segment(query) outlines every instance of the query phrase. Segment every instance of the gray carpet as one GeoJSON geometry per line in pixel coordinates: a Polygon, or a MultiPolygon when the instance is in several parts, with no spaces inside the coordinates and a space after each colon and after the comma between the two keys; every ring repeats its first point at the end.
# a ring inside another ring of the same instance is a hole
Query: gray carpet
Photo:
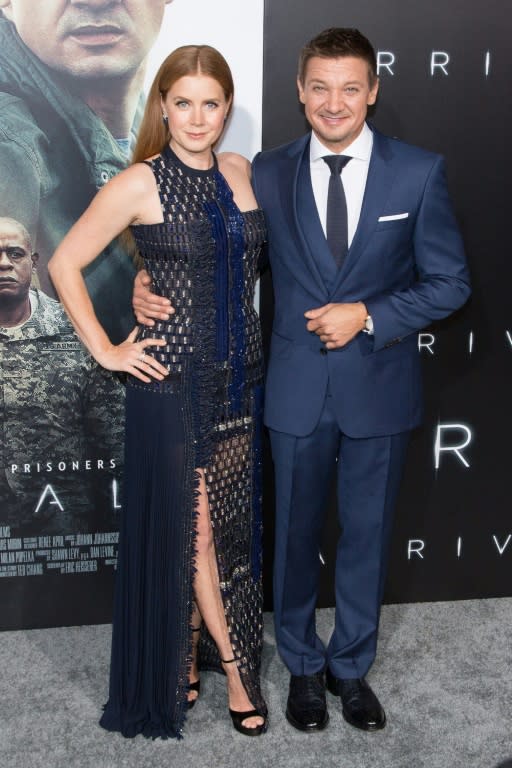
{"type": "MultiPolygon", "coordinates": [[[[7,768],[143,768],[185,766],[192,768],[300,768],[304,767],[369,768],[492,768],[512,758],[510,727],[512,695],[512,671],[510,663],[510,628],[512,624],[512,599],[390,606],[383,608],[378,659],[368,677],[387,711],[388,725],[383,731],[369,734],[355,730],[343,721],[337,702],[329,695],[331,722],[323,733],[301,734],[286,723],[283,713],[287,694],[287,674],[277,655],[270,615],[266,616],[263,682],[271,717],[268,734],[254,740],[235,733],[228,718],[223,677],[204,673],[200,700],[190,715],[183,741],[149,741],[140,736],[132,741],[103,731],[96,725],[106,693],[110,636],[109,626],[99,626],[3,633],[0,637],[0,765],[7,768]]],[[[327,637],[332,620],[332,610],[322,610],[318,616],[320,635],[327,637]]]]}

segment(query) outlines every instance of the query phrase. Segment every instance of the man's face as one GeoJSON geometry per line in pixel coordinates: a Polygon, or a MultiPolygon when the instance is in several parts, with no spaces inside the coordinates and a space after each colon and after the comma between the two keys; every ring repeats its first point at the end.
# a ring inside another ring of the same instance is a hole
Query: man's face
{"type": "Polygon", "coordinates": [[[375,103],[378,89],[378,79],[371,85],[368,64],[364,59],[356,57],[343,57],[335,58],[313,57],[307,63],[303,83],[298,81],[299,98],[305,107],[305,115],[317,137],[327,148],[336,153],[340,153],[354,141],[362,130],[367,114],[367,107],[375,103]]]}
{"type": "Polygon", "coordinates": [[[32,254],[30,243],[24,230],[15,221],[8,219],[0,219],[0,304],[15,304],[20,303],[26,299],[30,287],[33,269],[37,260],[37,254],[32,254]]]}
{"type": "Polygon", "coordinates": [[[38,58],[51,68],[69,75],[82,78],[101,77],[115,77],[137,71],[153,44],[160,29],[165,5],[172,0],[0,0],[0,6],[8,18],[13,21],[20,36],[24,42],[38,58]]]}

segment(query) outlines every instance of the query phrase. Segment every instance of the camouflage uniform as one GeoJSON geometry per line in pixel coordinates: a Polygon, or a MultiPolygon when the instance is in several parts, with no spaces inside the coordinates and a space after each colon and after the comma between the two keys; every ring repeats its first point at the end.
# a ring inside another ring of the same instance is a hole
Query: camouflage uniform
{"type": "Polygon", "coordinates": [[[81,344],[60,304],[39,291],[31,291],[32,315],[26,323],[16,328],[0,328],[0,468],[0,523],[16,528],[23,526],[27,531],[61,533],[86,530],[104,530],[113,524],[112,480],[119,477],[123,442],[124,391],[118,380],[94,361],[81,344]]]}

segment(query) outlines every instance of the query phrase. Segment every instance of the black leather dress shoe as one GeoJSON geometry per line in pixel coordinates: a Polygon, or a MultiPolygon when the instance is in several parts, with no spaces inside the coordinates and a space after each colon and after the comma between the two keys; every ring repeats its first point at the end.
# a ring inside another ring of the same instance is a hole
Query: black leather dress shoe
{"type": "Polygon", "coordinates": [[[299,676],[291,675],[289,693],[286,712],[286,718],[291,725],[302,731],[316,731],[324,729],[329,719],[326,704],[324,677],[323,671],[315,674],[299,676]]]}
{"type": "Polygon", "coordinates": [[[364,678],[348,679],[337,678],[327,669],[326,680],[328,690],[334,695],[340,697],[342,704],[342,714],[346,721],[357,728],[369,731],[379,730],[385,727],[386,721],[385,713],[376,696],[364,678]]]}

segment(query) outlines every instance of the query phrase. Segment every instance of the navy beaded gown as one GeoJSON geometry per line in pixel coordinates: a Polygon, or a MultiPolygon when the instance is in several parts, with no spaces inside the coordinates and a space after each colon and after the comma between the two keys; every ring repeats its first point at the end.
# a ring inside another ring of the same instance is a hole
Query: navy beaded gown
{"type": "MultiPolygon", "coordinates": [[[[260,250],[266,234],[262,211],[241,212],[234,203],[230,189],[217,167],[205,171],[189,168],[167,147],[151,163],[160,197],[163,216],[162,224],[133,226],[132,232],[156,293],[169,297],[176,311],[168,320],[140,330],[139,338],[164,338],[168,343],[152,352],[170,371],[165,381],[145,384],[132,377],[127,384],[124,500],[120,536],[113,627],[109,699],[100,722],[103,727],[131,737],[141,733],[149,737],[181,737],[187,710],[188,672],[191,661],[191,616],[193,605],[194,537],[199,468],[204,468],[218,567],[220,587],[232,646],[243,684],[254,707],[265,716],[266,710],[258,682],[262,643],[260,434],[263,373],[259,322],[252,303],[260,250]]],[[[203,625],[199,647],[199,662],[202,669],[222,669],[216,647],[203,625]]]]}

